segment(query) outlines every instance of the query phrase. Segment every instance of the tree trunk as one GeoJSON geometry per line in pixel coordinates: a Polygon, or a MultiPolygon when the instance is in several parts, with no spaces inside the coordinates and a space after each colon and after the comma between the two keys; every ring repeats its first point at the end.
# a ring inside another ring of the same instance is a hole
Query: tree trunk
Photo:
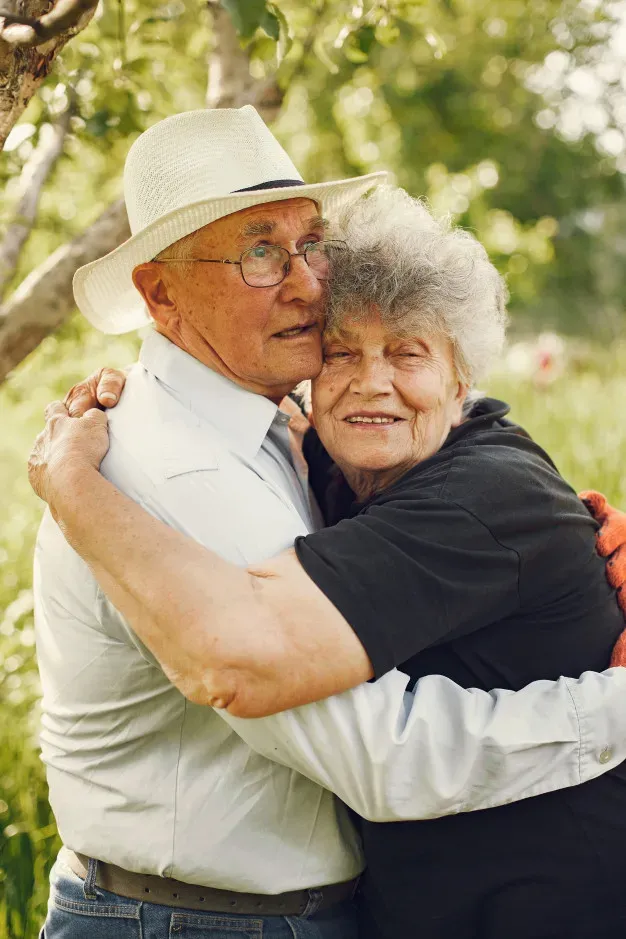
{"type": "Polygon", "coordinates": [[[119,200],[106,210],[87,230],[59,249],[25,279],[0,311],[0,383],[4,380],[12,369],[37,347],[42,340],[59,326],[75,306],[72,290],[72,279],[77,268],[102,256],[115,248],[130,235],[124,201],[119,200]]]}
{"type": "MultiPolygon", "coordinates": [[[[95,13],[96,3],[85,9],[82,3],[76,7],[76,18],[58,34],[35,45],[31,45],[33,28],[23,25],[9,25],[0,17],[0,42],[0,151],[4,146],[7,136],[46,77],[57,54],[75,34],[85,28],[95,13]]],[[[50,11],[50,0],[24,0],[19,4],[20,16],[14,19],[31,20],[36,23],[50,11]]],[[[61,0],[51,11],[56,11],[56,6],[67,5],[61,0]]],[[[4,0],[2,7],[8,6],[8,0],[4,0]]]]}

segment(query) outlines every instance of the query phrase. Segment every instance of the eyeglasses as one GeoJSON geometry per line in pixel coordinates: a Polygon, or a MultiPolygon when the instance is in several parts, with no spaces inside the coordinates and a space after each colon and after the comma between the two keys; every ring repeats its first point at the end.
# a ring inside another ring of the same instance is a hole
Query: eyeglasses
{"type": "Polygon", "coordinates": [[[291,259],[295,257],[303,257],[307,265],[318,280],[323,281],[328,279],[333,254],[346,248],[345,242],[339,241],[311,242],[303,252],[290,253],[287,249],[277,245],[259,245],[245,250],[241,255],[239,260],[194,258],[190,259],[172,258],[155,259],[154,263],[172,262],[191,263],[212,263],[233,264],[239,266],[242,278],[247,285],[258,288],[275,286],[281,283],[289,273],[291,268],[291,259]]]}

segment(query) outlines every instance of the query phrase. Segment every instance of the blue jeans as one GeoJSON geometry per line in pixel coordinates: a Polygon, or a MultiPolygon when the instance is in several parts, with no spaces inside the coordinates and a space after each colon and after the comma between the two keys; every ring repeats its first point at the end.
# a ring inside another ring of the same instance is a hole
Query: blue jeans
{"type": "Polygon", "coordinates": [[[132,900],[95,887],[96,899],[86,899],[83,880],[70,870],[59,858],[51,871],[51,889],[46,922],[40,933],[40,939],[358,939],[353,903],[348,901],[309,916],[259,917],[236,914],[198,912],[132,900]]]}

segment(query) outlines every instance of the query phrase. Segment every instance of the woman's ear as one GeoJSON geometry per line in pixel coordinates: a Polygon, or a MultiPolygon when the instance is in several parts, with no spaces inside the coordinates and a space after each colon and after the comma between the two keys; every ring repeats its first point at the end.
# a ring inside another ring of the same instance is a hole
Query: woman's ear
{"type": "Polygon", "coordinates": [[[143,298],[150,314],[157,324],[168,332],[175,328],[178,317],[176,304],[162,275],[162,269],[160,265],[152,262],[146,262],[136,267],[133,271],[132,276],[134,285],[143,298]]]}
{"type": "Polygon", "coordinates": [[[458,427],[462,422],[463,424],[464,416],[463,410],[469,391],[469,386],[459,381],[457,384],[457,389],[453,404],[452,412],[451,427],[458,427]]]}

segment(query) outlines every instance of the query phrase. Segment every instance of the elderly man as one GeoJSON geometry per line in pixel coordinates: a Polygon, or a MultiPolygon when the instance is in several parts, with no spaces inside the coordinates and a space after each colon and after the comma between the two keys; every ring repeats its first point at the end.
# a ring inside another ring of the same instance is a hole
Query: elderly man
{"type": "MultiPolygon", "coordinates": [[[[77,272],[75,296],[93,324],[117,333],[146,322],[144,304],[155,324],[111,421],[111,448],[103,466],[104,475],[155,516],[239,565],[251,566],[281,551],[320,522],[301,463],[291,457],[287,416],[276,406],[297,382],[319,372],[323,287],[331,245],[324,244],[324,217],[377,182],[371,178],[307,186],[252,109],[193,112],[168,119],[144,134],[130,150],[124,184],[134,237],[114,253],[77,272]]],[[[187,701],[134,634],[47,514],[38,540],[36,568],[37,638],[44,693],[42,743],[52,803],[66,847],[54,869],[46,939],[101,935],[162,937],[183,934],[350,937],[356,933],[350,901],[362,863],[359,841],[343,806],[314,782],[251,751],[219,714],[187,701]]],[[[540,683],[509,696],[465,691],[441,677],[426,677],[409,693],[407,677],[395,672],[343,695],[333,711],[345,757],[364,767],[364,788],[373,798],[358,809],[375,818],[416,818],[495,805],[591,779],[626,757],[623,669],[601,676],[587,675],[578,682],[540,683]],[[396,726],[406,727],[401,740],[391,739],[396,726]]],[[[354,661],[356,637],[347,636],[327,660],[330,691],[350,685],[345,663],[354,661]]],[[[49,470],[71,482],[73,457],[70,446],[49,470]]],[[[362,653],[351,682],[372,674],[362,653]]],[[[323,648],[325,622],[314,625],[323,648]]],[[[181,629],[191,611],[180,608],[181,629]]],[[[268,712],[256,703],[249,713],[268,712]]]]}

